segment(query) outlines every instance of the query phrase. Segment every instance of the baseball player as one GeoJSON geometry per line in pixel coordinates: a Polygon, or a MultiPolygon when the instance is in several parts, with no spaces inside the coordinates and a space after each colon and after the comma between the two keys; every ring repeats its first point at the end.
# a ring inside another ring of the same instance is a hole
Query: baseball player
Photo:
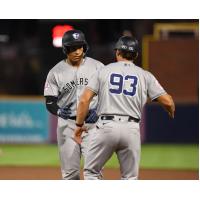
{"type": "Polygon", "coordinates": [[[98,175],[100,170],[111,157],[114,152],[116,152],[119,161],[121,174],[121,179],[137,179],[138,177],[139,166],[141,146],[139,124],[141,117],[142,108],[147,101],[148,96],[152,101],[156,101],[162,105],[166,110],[171,118],[174,118],[175,106],[171,96],[167,93],[152,74],[135,65],[133,62],[136,58],[138,54],[138,41],[130,36],[122,36],[116,44],[116,56],[117,62],[107,65],[93,76],[83,94],[79,102],[77,113],[75,136],[74,136],[77,143],[82,143],[80,135],[84,129],[84,120],[88,111],[89,104],[95,95],[98,95],[99,99],[98,110],[99,119],[96,125],[95,134],[92,135],[85,162],[84,171],[84,179],[98,179],[98,175]]]}
{"type": "Polygon", "coordinates": [[[84,34],[79,30],[70,30],[63,35],[62,42],[63,51],[66,56],[66,58],[55,65],[49,72],[45,84],[44,95],[46,99],[46,106],[48,111],[53,114],[58,116],[57,135],[58,146],[61,164],[62,179],[73,180],[80,180],[80,164],[81,154],[85,157],[86,149],[88,145],[89,136],[92,129],[95,125],[94,124],[98,118],[96,112],[97,103],[97,99],[93,99],[90,105],[89,111],[87,117],[85,121],[87,126],[87,130],[82,136],[83,141],[80,145],[75,142],[73,136],[74,130],[76,126],[75,123],[77,106],[79,102],[79,98],[87,84],[90,79],[95,72],[100,69],[103,65],[102,63],[89,57],[86,57],[88,46],[84,34]]]}

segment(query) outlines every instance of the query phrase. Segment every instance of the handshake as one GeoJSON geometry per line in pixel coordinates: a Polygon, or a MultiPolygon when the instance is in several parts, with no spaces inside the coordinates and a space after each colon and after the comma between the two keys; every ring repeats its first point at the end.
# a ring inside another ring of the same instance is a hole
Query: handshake
{"type": "MultiPolygon", "coordinates": [[[[57,115],[62,118],[64,119],[68,119],[72,116],[70,116],[72,112],[71,107],[73,104],[73,102],[67,105],[67,106],[63,108],[59,108],[57,112],[57,115]]],[[[86,118],[85,123],[96,123],[98,119],[97,113],[96,112],[96,108],[92,109],[90,109],[86,118]]]]}

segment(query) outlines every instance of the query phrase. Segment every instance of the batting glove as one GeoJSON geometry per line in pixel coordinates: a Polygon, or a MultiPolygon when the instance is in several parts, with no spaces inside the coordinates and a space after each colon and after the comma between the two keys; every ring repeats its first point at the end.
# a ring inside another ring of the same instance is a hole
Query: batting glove
{"type": "Polygon", "coordinates": [[[98,115],[97,114],[96,109],[93,109],[89,110],[87,117],[85,121],[85,123],[96,123],[98,119],[98,115]]]}
{"type": "Polygon", "coordinates": [[[65,107],[63,108],[59,108],[57,112],[57,115],[62,118],[64,119],[68,119],[70,116],[72,112],[70,107],[72,106],[73,102],[71,103],[65,107]]]}

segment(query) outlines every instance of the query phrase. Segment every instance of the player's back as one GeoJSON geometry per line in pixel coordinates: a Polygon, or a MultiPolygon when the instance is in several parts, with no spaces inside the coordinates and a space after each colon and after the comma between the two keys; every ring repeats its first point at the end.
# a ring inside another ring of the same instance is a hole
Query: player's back
{"type": "MultiPolygon", "coordinates": [[[[142,109],[147,100],[148,91],[150,82],[156,80],[153,75],[149,72],[144,70],[130,62],[119,61],[121,62],[111,63],[101,70],[99,76],[100,89],[99,92],[99,114],[107,114],[128,115],[140,119],[141,115],[142,109]]],[[[155,91],[150,92],[152,96],[157,95],[155,91]]],[[[161,86],[159,93],[165,92],[161,86]]]]}

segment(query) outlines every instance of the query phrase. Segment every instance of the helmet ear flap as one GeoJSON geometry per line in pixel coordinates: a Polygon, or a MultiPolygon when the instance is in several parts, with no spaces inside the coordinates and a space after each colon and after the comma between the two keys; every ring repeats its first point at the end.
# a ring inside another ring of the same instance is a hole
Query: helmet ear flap
{"type": "Polygon", "coordinates": [[[67,59],[68,56],[67,55],[68,50],[67,52],[67,47],[65,46],[64,45],[62,49],[63,51],[63,52],[67,59]]]}
{"type": "Polygon", "coordinates": [[[89,49],[89,47],[87,43],[83,45],[83,49],[85,54],[87,54],[87,52],[89,49]]]}
{"type": "Polygon", "coordinates": [[[66,47],[64,45],[63,47],[63,52],[66,56],[67,52],[66,47]]]}

